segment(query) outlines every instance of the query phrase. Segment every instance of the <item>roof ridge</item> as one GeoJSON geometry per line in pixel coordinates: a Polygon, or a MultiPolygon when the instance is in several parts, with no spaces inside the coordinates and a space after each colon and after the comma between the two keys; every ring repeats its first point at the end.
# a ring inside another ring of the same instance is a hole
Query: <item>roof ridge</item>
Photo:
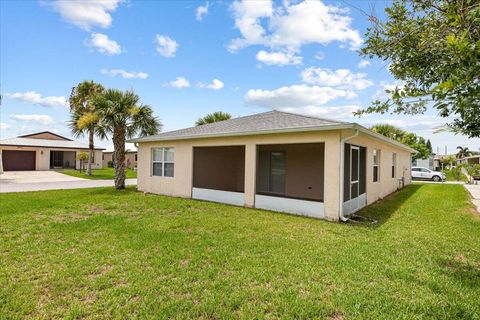
{"type": "Polygon", "coordinates": [[[287,114],[299,116],[308,118],[326,121],[337,123],[353,123],[351,122],[343,121],[339,120],[335,120],[333,119],[320,117],[311,115],[307,115],[293,112],[280,110],[272,110],[272,112],[284,113],[287,114]]]}

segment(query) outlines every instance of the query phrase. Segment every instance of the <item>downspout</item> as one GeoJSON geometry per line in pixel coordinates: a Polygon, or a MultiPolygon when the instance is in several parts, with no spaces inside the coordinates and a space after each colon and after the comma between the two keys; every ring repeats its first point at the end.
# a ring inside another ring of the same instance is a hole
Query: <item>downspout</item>
{"type": "Polygon", "coordinates": [[[345,147],[344,145],[346,141],[358,136],[359,134],[359,130],[354,128],[355,132],[353,135],[343,138],[340,139],[340,171],[339,178],[340,176],[339,185],[339,191],[340,189],[339,200],[340,200],[339,205],[340,221],[345,222],[349,220],[349,218],[345,217],[343,213],[344,187],[344,161],[345,147]]]}

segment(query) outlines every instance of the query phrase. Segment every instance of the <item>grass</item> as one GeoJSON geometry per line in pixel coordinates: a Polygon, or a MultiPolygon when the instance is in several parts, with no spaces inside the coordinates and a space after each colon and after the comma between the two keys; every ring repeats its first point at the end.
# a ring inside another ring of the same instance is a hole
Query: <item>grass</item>
{"type": "MultiPolygon", "coordinates": [[[[108,168],[97,169],[93,169],[92,171],[92,175],[90,176],[85,173],[87,172],[81,172],[77,170],[62,170],[57,172],[59,172],[70,176],[94,180],[103,179],[114,179],[114,176],[115,172],[114,168],[106,167],[108,168]]],[[[132,178],[137,178],[137,173],[131,169],[126,168],[126,177],[127,179],[132,178]]]]}
{"type": "Polygon", "coordinates": [[[333,223],[314,219],[185,199],[142,194],[131,188],[119,192],[109,188],[0,194],[0,313],[2,319],[116,319],[223,318],[416,319],[480,319],[480,217],[474,210],[462,185],[415,184],[363,210],[361,214],[379,219],[375,226],[333,223]]]}
{"type": "Polygon", "coordinates": [[[468,182],[468,180],[464,173],[461,173],[460,178],[460,180],[457,180],[454,176],[453,172],[451,170],[447,169],[445,169],[444,172],[446,176],[446,181],[459,181],[468,182]]]}

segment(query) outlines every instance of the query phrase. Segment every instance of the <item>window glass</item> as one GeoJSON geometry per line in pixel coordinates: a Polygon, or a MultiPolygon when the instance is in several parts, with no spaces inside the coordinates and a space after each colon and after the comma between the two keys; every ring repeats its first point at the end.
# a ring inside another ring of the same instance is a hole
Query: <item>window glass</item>
{"type": "Polygon", "coordinates": [[[380,154],[380,150],[374,149],[373,152],[373,182],[378,182],[379,178],[379,172],[380,154]]]}
{"type": "Polygon", "coordinates": [[[156,148],[154,149],[153,150],[153,161],[163,161],[163,148],[156,148]]]}
{"type": "Polygon", "coordinates": [[[285,189],[286,167],[286,152],[271,152],[271,170],[270,187],[270,191],[276,193],[285,193],[285,189]]]}
{"type": "Polygon", "coordinates": [[[393,153],[392,156],[392,178],[395,178],[396,176],[396,153],[393,153]]]}
{"type": "Polygon", "coordinates": [[[165,150],[165,158],[164,156],[165,161],[168,161],[173,162],[174,160],[174,149],[172,148],[167,148],[163,149],[165,150]]]}
{"type": "Polygon", "coordinates": [[[164,176],[169,177],[173,177],[174,175],[174,164],[172,163],[165,163],[165,168],[164,166],[165,171],[164,176]]]}
{"type": "Polygon", "coordinates": [[[174,148],[153,148],[152,151],[152,175],[155,176],[174,177],[174,165],[173,161],[174,157],[174,148]]]}

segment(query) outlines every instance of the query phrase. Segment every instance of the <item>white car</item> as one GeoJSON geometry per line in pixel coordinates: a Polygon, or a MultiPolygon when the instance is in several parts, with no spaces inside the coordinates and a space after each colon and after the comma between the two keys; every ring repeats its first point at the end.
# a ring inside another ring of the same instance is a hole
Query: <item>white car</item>
{"type": "Polygon", "coordinates": [[[436,182],[438,182],[446,179],[446,178],[445,174],[439,171],[434,171],[427,168],[421,167],[412,167],[412,179],[421,179],[432,180],[436,182]]]}

